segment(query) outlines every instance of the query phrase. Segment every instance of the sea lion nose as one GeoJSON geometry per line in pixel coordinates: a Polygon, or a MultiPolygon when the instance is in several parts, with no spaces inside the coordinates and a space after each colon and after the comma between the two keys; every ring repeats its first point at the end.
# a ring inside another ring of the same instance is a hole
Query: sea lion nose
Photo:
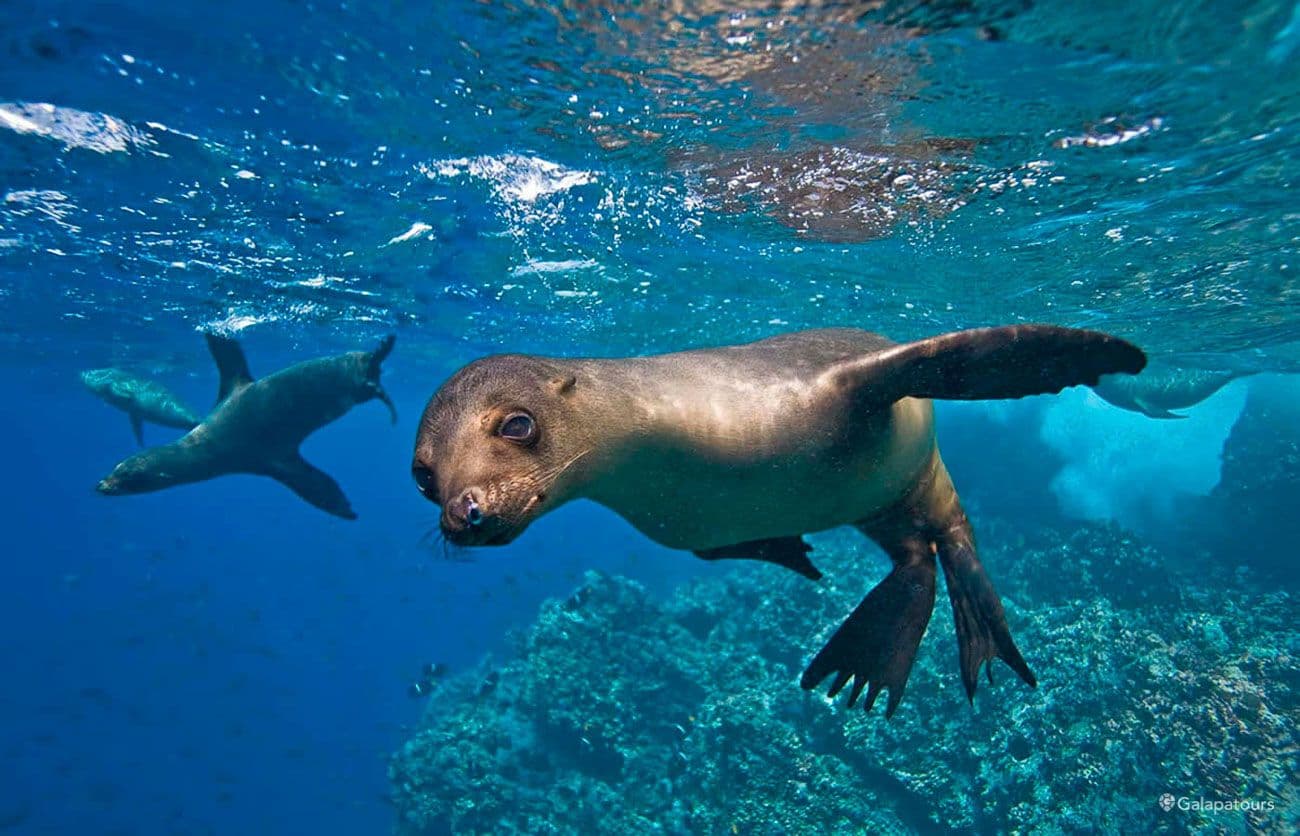
{"type": "Polygon", "coordinates": [[[448,502],[444,509],[444,516],[452,523],[452,527],[461,529],[479,527],[484,521],[484,513],[477,499],[471,490],[467,490],[459,496],[448,502]]]}

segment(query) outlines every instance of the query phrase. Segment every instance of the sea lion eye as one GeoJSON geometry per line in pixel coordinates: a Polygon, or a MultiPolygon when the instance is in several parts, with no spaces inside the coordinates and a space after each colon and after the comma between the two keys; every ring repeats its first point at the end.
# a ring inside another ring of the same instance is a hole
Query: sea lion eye
{"type": "Polygon", "coordinates": [[[436,486],[436,481],[432,470],[424,465],[417,463],[412,466],[412,474],[419,490],[423,494],[428,498],[436,503],[438,502],[436,486]]]}
{"type": "Polygon", "coordinates": [[[498,434],[502,437],[515,442],[529,442],[536,436],[536,427],[534,419],[526,413],[515,413],[510,415],[503,421],[498,430],[498,434]]]}

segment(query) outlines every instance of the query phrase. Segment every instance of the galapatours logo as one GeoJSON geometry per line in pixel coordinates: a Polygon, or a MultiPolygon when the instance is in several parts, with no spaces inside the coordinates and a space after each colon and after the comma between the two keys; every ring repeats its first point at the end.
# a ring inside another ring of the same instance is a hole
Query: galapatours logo
{"type": "Polygon", "coordinates": [[[1245,799],[1233,799],[1229,800],[1197,798],[1182,796],[1175,797],[1172,793],[1164,793],[1158,798],[1158,803],[1162,810],[1169,812],[1176,808],[1181,811],[1210,812],[1267,812],[1275,810],[1275,803],[1272,799],[1260,801],[1245,799]]]}

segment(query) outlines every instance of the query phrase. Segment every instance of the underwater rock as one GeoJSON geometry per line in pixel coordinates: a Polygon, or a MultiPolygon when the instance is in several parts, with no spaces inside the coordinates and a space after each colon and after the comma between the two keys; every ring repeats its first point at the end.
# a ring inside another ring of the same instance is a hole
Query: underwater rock
{"type": "Polygon", "coordinates": [[[1230,560],[1295,584],[1295,561],[1291,545],[1300,540],[1300,516],[1296,512],[1300,478],[1300,396],[1300,378],[1291,376],[1255,379],[1250,387],[1245,405],[1224,446],[1221,480],[1192,516],[1198,523],[1190,533],[1230,560]]]}
{"type": "Polygon", "coordinates": [[[982,538],[988,566],[1007,596],[1008,616],[1041,680],[1037,691],[1017,689],[1003,666],[972,711],[961,687],[951,613],[940,599],[898,716],[849,710],[797,688],[802,664],[886,564],[849,531],[815,537],[816,556],[828,577],[818,584],[768,566],[741,566],[684,587],[660,602],[631,580],[589,574],[575,597],[547,603],[514,658],[497,667],[498,687],[478,695],[486,668],[454,676],[430,702],[422,727],[391,759],[390,775],[400,834],[626,832],[781,834],[847,832],[933,832],[953,828],[991,832],[1148,831],[1294,829],[1300,821],[1295,775],[1300,715],[1300,640],[1292,628],[1295,601],[1284,592],[1260,592],[1239,576],[1177,577],[1154,552],[1113,528],[1084,526],[1072,531],[1040,531],[1019,542],[993,524],[982,538]],[[1190,799],[1247,800],[1272,809],[1217,812],[1160,808],[1163,793],[1190,799]]]}

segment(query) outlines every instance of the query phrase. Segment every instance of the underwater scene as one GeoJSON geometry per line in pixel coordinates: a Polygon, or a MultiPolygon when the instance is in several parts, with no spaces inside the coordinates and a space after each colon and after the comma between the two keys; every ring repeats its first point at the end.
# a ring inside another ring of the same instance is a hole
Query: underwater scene
{"type": "Polygon", "coordinates": [[[460,834],[1297,833],[1300,821],[1300,5],[1290,0],[935,0],[517,0],[465,2],[35,0],[0,4],[0,338],[3,342],[4,558],[0,563],[0,834],[460,834]]]}

